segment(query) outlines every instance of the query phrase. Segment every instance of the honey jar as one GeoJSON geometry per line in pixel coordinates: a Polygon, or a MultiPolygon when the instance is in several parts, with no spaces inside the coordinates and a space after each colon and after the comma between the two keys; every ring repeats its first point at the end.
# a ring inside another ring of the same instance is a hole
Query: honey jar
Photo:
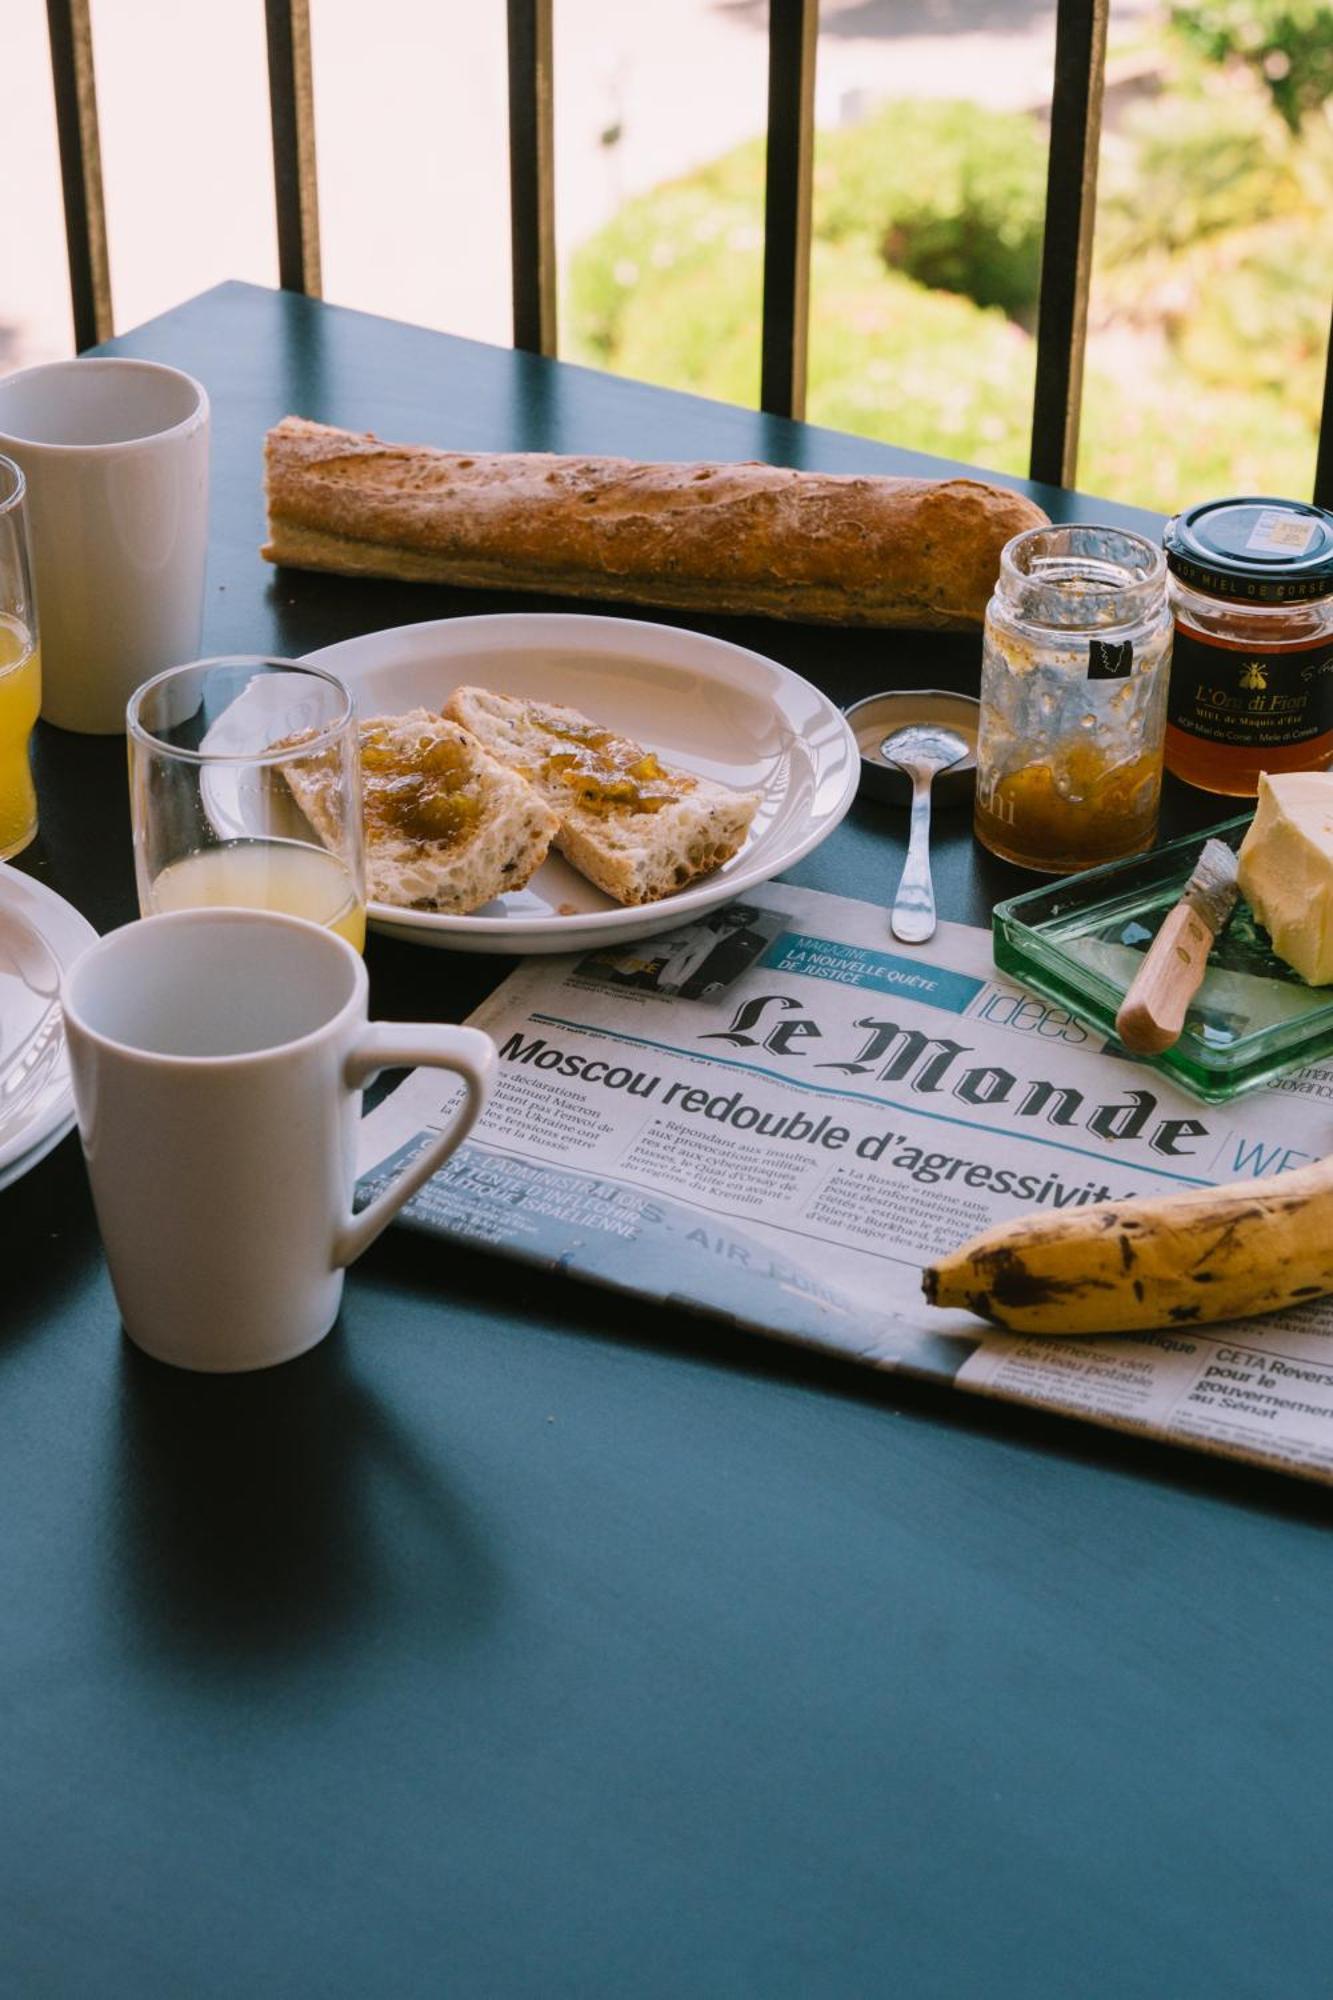
{"type": "Polygon", "coordinates": [[[1326,768],[1333,760],[1333,516],[1311,505],[1265,496],[1208,501],[1171,519],[1164,535],[1175,629],[1165,752],[1167,769],[1195,786],[1219,794],[1254,797],[1260,774],[1326,768]]]}

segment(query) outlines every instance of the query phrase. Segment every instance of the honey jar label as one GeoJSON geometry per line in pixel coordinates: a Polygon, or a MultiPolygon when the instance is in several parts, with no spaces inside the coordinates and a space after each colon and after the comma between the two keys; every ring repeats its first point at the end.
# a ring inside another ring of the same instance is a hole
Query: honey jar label
{"type": "Polygon", "coordinates": [[[1223,648],[1204,642],[1177,628],[1173,645],[1167,719],[1173,728],[1203,741],[1255,750],[1274,749],[1316,739],[1333,729],[1333,648],[1327,639],[1310,648],[1272,652],[1223,648]]]}

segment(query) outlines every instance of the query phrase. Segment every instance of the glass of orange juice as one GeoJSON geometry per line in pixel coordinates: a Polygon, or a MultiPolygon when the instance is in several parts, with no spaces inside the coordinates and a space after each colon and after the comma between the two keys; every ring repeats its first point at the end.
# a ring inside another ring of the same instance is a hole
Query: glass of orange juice
{"type": "Polygon", "coordinates": [[[161,673],[137,690],[127,707],[131,808],[139,902],[142,915],[205,906],[237,906],[273,910],[312,919],[364,949],[366,919],[359,741],[353,703],[343,684],[322,670],[278,658],[238,657],[203,661],[161,673]]]}
{"type": "Polygon", "coordinates": [[[40,654],[36,608],[32,590],[25,506],[25,482],[19,466],[0,455],[0,861],[26,848],[37,832],[37,801],[31,773],[29,745],[41,702],[40,654]]]}

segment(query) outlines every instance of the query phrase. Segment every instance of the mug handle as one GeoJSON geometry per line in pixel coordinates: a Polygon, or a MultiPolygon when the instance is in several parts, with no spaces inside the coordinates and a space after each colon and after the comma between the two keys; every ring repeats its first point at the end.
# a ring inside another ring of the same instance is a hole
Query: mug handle
{"type": "Polygon", "coordinates": [[[383,1069],[424,1065],[451,1071],[463,1078],[467,1093],[463,1105],[417,1160],[359,1214],[348,1216],[336,1237],[333,1254],[334,1266],[348,1266],[369,1247],[404,1203],[433,1175],[471,1130],[490,1096],[497,1064],[495,1047],[489,1036],[476,1028],[430,1024],[369,1023],[359,1034],[344,1067],[344,1081],[349,1090],[359,1090],[383,1069]]]}

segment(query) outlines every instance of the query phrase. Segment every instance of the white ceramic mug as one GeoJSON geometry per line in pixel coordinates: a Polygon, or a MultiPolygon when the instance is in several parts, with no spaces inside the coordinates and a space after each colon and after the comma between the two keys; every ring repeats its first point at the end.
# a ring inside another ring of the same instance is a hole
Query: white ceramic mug
{"type": "Polygon", "coordinates": [[[88,733],[123,733],[126,703],[136,687],[161,669],[194,659],[200,652],[208,526],[209,403],[199,382],[175,368],[133,359],[91,357],[39,366],[0,378],[0,452],[16,461],[25,473],[43,656],[43,717],[62,728],[88,733]]]}
{"type": "Polygon", "coordinates": [[[334,933],[301,919],[243,909],[205,909],[156,916],[112,933],[87,950],[66,975],[62,992],[77,1115],[101,1232],[125,1329],[137,1344],[160,1360],[196,1370],[227,1372],[264,1367],[298,1355],[326,1335],[338,1312],[345,1269],[469,1132],[489,1093],[496,1057],[490,1038],[472,1027],[367,1023],[367,976],[359,955],[334,933]],[[394,1185],[357,1216],[351,1210],[360,1088],[381,1069],[421,1063],[457,1072],[467,1097],[449,1126],[394,1185]]]}

